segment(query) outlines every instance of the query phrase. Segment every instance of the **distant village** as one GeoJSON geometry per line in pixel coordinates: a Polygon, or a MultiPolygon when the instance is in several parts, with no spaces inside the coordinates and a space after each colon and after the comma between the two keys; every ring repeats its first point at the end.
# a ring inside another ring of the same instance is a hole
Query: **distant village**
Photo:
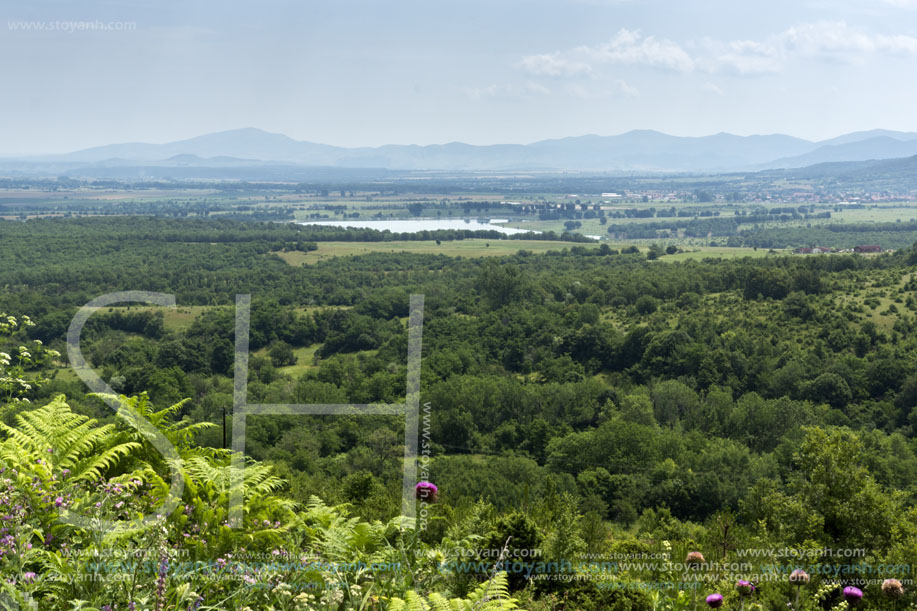
{"type": "Polygon", "coordinates": [[[601,203],[667,203],[671,204],[684,203],[782,203],[836,205],[847,207],[867,207],[873,204],[895,202],[917,201],[917,193],[910,191],[883,191],[871,193],[798,190],[783,189],[775,190],[733,190],[725,192],[701,189],[685,190],[644,189],[590,194],[566,194],[565,199],[583,198],[591,202],[597,199],[601,203]]]}
{"type": "Polygon", "coordinates": [[[876,245],[860,245],[853,248],[845,249],[838,249],[834,248],[817,246],[813,247],[801,247],[794,249],[794,253],[799,254],[816,254],[839,253],[857,253],[864,254],[879,253],[883,252],[883,247],[876,245]]]}

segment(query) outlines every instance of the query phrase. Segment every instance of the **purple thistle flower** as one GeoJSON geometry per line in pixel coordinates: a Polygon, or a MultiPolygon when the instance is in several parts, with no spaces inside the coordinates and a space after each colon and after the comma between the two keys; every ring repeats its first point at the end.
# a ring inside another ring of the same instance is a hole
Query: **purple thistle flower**
{"type": "Polygon", "coordinates": [[[755,586],[750,582],[746,580],[739,580],[736,584],[736,589],[739,594],[743,596],[747,596],[752,594],[755,590],[755,586]]]}
{"type": "Polygon", "coordinates": [[[64,501],[63,497],[59,496],[55,498],[55,502],[54,503],[56,507],[60,507],[63,505],[64,501]]]}
{"type": "Polygon", "coordinates": [[[714,593],[706,597],[706,603],[709,607],[713,608],[717,608],[722,606],[724,600],[722,595],[718,593],[714,593]]]}
{"type": "Polygon", "coordinates": [[[789,581],[792,585],[797,586],[803,586],[809,583],[811,577],[804,570],[800,569],[796,569],[792,571],[789,577],[789,581]]]}
{"type": "Polygon", "coordinates": [[[30,571],[22,574],[22,580],[26,583],[31,583],[36,579],[37,575],[36,573],[30,571]]]}
{"type": "Polygon", "coordinates": [[[436,502],[438,495],[438,489],[436,485],[430,482],[422,481],[415,484],[415,492],[417,500],[436,502]]]}
{"type": "Polygon", "coordinates": [[[846,586],[843,591],[843,596],[849,605],[854,606],[859,603],[862,599],[863,595],[862,591],[858,588],[853,586],[846,586]]]}

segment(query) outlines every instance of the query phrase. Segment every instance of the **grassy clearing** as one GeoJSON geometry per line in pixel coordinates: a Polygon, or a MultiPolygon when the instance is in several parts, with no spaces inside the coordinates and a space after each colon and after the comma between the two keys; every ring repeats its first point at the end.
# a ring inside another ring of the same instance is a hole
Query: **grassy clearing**
{"type": "Polygon", "coordinates": [[[163,324],[166,331],[171,332],[177,331],[182,332],[186,331],[201,314],[210,309],[228,306],[179,306],[176,308],[167,308],[159,306],[115,306],[103,308],[102,311],[109,312],[117,310],[126,311],[162,311],[164,314],[163,324]]]}
{"type": "Polygon", "coordinates": [[[854,325],[858,326],[867,321],[874,323],[881,331],[890,332],[899,318],[912,316],[913,312],[907,305],[907,298],[912,294],[904,287],[912,279],[913,273],[903,273],[898,277],[892,279],[887,276],[872,276],[856,280],[834,292],[833,297],[837,302],[834,307],[841,309],[851,308],[855,311],[854,325]]]}
{"type": "Polygon", "coordinates": [[[313,363],[315,353],[322,344],[315,344],[311,346],[296,348],[294,350],[294,354],[296,358],[296,364],[278,369],[281,374],[289,376],[293,379],[298,379],[308,371],[317,368],[313,363]]]}
{"type": "MultiPolygon", "coordinates": [[[[299,379],[303,375],[308,371],[316,368],[313,361],[316,351],[323,345],[318,343],[311,346],[294,348],[294,355],[296,359],[296,363],[290,366],[280,367],[276,369],[277,373],[287,376],[295,380],[299,379]]],[[[258,356],[269,357],[270,346],[265,346],[252,354],[258,356]]]]}
{"type": "Polygon", "coordinates": [[[70,367],[59,367],[49,370],[46,375],[52,379],[63,382],[79,382],[80,380],[75,371],[70,367]]]}
{"type": "MultiPolygon", "coordinates": [[[[320,242],[318,250],[307,253],[299,252],[283,252],[275,253],[292,266],[312,264],[338,256],[352,256],[378,252],[387,253],[407,252],[421,254],[439,254],[458,257],[508,256],[523,250],[539,253],[578,246],[582,246],[589,249],[598,248],[598,244],[585,244],[551,241],[523,240],[494,240],[470,239],[461,241],[445,242],[438,245],[433,241],[353,242],[320,242]]],[[[768,255],[768,250],[760,249],[732,247],[682,246],[684,252],[662,256],[661,261],[680,261],[713,258],[763,257],[768,255]]],[[[624,247],[631,246],[634,242],[608,243],[613,248],[619,250],[624,247]]],[[[645,254],[650,249],[644,245],[639,248],[645,254]]],[[[789,254],[789,251],[778,251],[778,254],[789,254]]]]}
{"type": "Polygon", "coordinates": [[[839,212],[832,212],[832,218],[826,222],[863,223],[893,223],[898,221],[907,222],[917,218],[917,207],[909,206],[881,206],[876,208],[854,209],[844,209],[839,212]]]}
{"type": "Polygon", "coordinates": [[[874,323],[879,329],[887,332],[892,329],[900,314],[907,311],[903,304],[895,303],[894,298],[879,295],[873,292],[864,291],[865,294],[856,296],[845,294],[840,295],[840,303],[861,308],[854,326],[858,326],[867,321],[874,323]],[[895,313],[889,311],[889,305],[895,305],[899,312],[895,313]]]}
{"type": "Polygon", "coordinates": [[[421,254],[439,254],[450,256],[478,257],[511,255],[523,249],[538,253],[577,246],[596,249],[599,245],[539,240],[499,240],[467,239],[438,243],[434,241],[351,242],[318,242],[318,250],[307,253],[299,252],[284,252],[276,253],[291,265],[311,264],[338,256],[350,256],[367,254],[377,252],[394,253],[405,252],[421,254]]]}
{"type": "MultiPolygon", "coordinates": [[[[665,255],[658,260],[663,261],[668,261],[670,262],[692,260],[699,260],[707,258],[716,258],[729,259],[749,257],[758,258],[768,256],[768,250],[739,247],[711,247],[694,247],[686,248],[684,252],[677,253],[670,255],[665,255]]],[[[789,251],[776,251],[780,254],[789,254],[789,251]]]]}

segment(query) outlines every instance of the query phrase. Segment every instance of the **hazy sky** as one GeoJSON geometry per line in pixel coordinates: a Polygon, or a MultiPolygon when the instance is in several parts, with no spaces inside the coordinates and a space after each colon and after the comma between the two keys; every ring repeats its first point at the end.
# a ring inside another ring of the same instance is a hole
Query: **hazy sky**
{"type": "Polygon", "coordinates": [[[644,127],[678,135],[784,133],[817,140],[856,130],[879,128],[917,131],[917,0],[261,0],[246,2],[199,0],[0,0],[0,155],[63,152],[112,142],[164,142],[222,130],[252,126],[306,140],[346,146],[461,141],[473,143],[523,142],[590,133],[610,135],[644,127]]]}

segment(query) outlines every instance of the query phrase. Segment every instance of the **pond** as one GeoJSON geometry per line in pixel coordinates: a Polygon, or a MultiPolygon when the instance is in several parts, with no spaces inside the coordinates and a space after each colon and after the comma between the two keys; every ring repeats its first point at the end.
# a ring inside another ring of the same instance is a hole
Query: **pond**
{"type": "Polygon", "coordinates": [[[507,223],[509,219],[435,219],[417,218],[415,219],[391,220],[372,220],[354,219],[338,221],[298,221],[299,224],[308,225],[321,225],[337,227],[347,227],[373,229],[381,231],[387,230],[398,233],[413,233],[423,231],[448,230],[492,230],[509,235],[528,232],[541,233],[537,231],[503,226],[499,223],[507,223]]]}

